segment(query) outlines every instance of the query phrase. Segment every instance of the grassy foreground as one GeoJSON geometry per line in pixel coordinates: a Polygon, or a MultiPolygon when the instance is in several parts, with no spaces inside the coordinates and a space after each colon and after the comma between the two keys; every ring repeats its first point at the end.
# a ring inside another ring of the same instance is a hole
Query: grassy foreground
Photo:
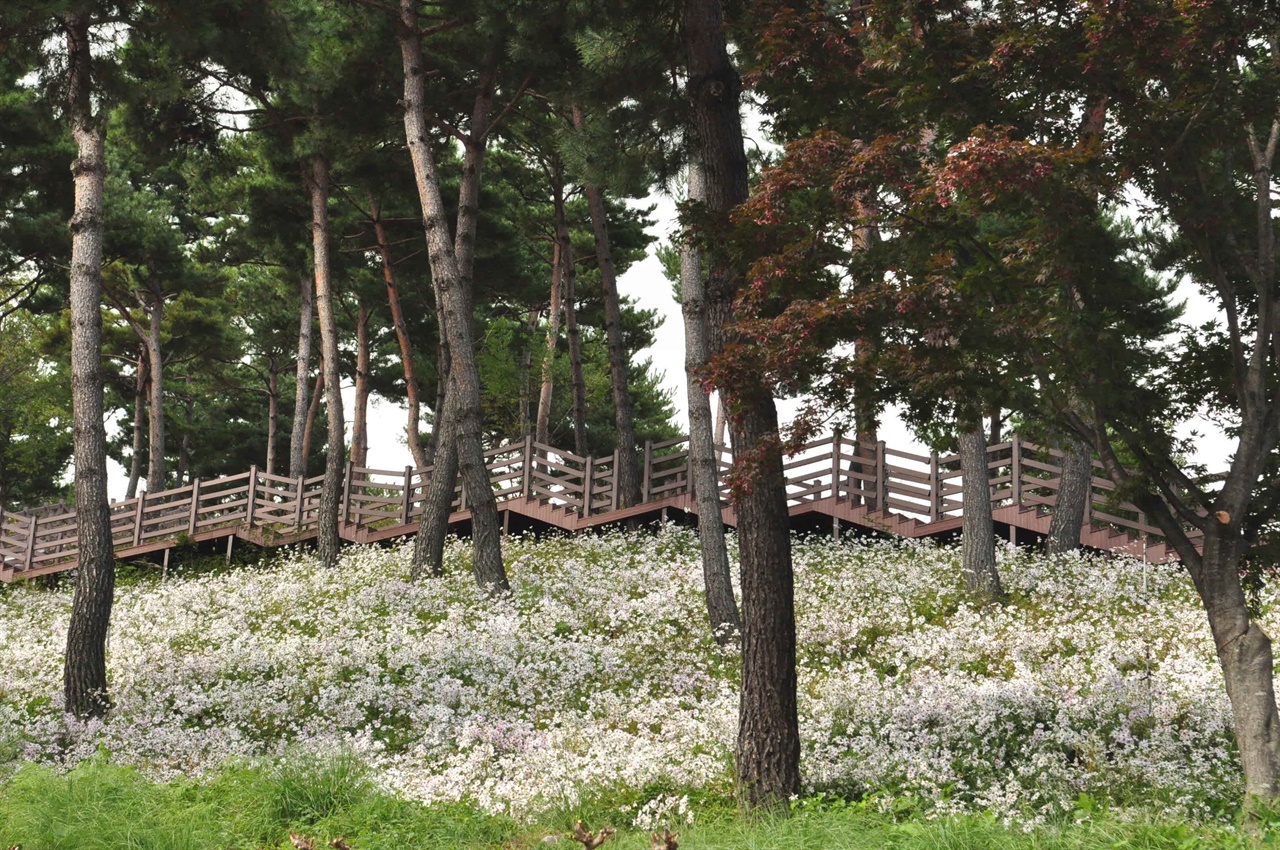
{"type": "MultiPolygon", "coordinates": [[[[290,847],[289,830],[294,830],[321,845],[342,836],[353,850],[380,850],[578,847],[564,832],[580,817],[592,827],[608,825],[607,811],[618,812],[617,800],[599,799],[525,824],[460,803],[418,804],[377,791],[356,760],[340,757],[323,762],[285,761],[268,768],[226,769],[200,783],[153,783],[131,768],[91,759],[64,775],[42,767],[25,767],[0,788],[0,846],[18,845],[25,850],[250,850],[290,847]]],[[[814,798],[797,802],[789,817],[747,818],[724,801],[706,800],[696,824],[681,829],[680,847],[689,850],[788,850],[792,848],[930,850],[1089,850],[1105,848],[1222,848],[1276,846],[1274,834],[1246,835],[1231,827],[1127,821],[1096,812],[1078,812],[1060,822],[1025,830],[979,814],[928,819],[912,811],[879,812],[869,805],[814,798]]],[[[649,848],[648,835],[638,830],[623,830],[604,846],[624,850],[649,848]]]]}

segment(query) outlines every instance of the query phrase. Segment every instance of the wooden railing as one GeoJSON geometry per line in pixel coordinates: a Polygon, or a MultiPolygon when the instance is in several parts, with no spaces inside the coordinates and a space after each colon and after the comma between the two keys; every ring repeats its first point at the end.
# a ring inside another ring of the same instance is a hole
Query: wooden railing
{"type": "MultiPolygon", "coordinates": [[[[323,477],[291,479],[255,469],[111,504],[111,533],[117,555],[124,557],[200,540],[243,534],[266,544],[289,542],[315,532],[323,477]]],[[[836,435],[802,446],[784,462],[789,504],[793,511],[831,504],[864,509],[863,514],[911,518],[926,527],[959,517],[963,511],[962,480],[958,455],[918,454],[836,435]]],[[[620,509],[616,479],[619,456],[585,457],[528,439],[484,452],[493,492],[500,503],[519,500],[549,505],[582,520],[605,521],[620,509]]],[[[382,470],[348,465],[344,475],[339,524],[349,533],[362,529],[416,529],[433,469],[382,470]]],[[[73,567],[78,554],[75,510],[45,510],[38,513],[0,514],[0,581],[73,567]]],[[[992,506],[1048,511],[1056,504],[1061,475],[1061,452],[1015,439],[988,447],[989,490],[992,506]]],[[[648,443],[643,447],[641,504],[655,506],[691,501],[687,438],[648,443]]],[[[1159,542],[1162,534],[1134,504],[1116,498],[1116,488],[1096,463],[1087,512],[1089,522],[1159,542]]],[[[729,449],[718,447],[723,501],[727,499],[725,476],[733,461],[729,449]]],[[[455,485],[454,511],[468,510],[462,487],[455,485]]]]}

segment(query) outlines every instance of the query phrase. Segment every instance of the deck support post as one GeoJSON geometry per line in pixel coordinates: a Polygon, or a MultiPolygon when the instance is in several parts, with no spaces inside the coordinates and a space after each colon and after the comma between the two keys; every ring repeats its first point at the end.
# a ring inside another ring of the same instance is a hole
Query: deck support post
{"type": "Polygon", "coordinates": [[[875,469],[875,487],[876,511],[888,511],[888,479],[886,463],[886,445],[884,440],[876,442],[875,469]]]}
{"type": "Polygon", "coordinates": [[[235,538],[235,534],[228,536],[227,541],[225,561],[226,565],[230,566],[232,559],[233,549],[235,538]]]}
{"type": "Polygon", "coordinates": [[[413,466],[406,465],[404,471],[401,512],[401,524],[406,526],[409,522],[412,508],[412,501],[413,489],[412,484],[413,466]]]}
{"type": "Polygon", "coordinates": [[[526,435],[524,439],[522,479],[522,493],[526,499],[532,499],[533,495],[531,487],[532,482],[533,442],[532,436],[526,435]]]}
{"type": "Polygon", "coordinates": [[[831,470],[832,480],[831,484],[833,501],[838,504],[840,500],[840,468],[842,441],[842,433],[838,430],[833,434],[831,446],[831,470]]]}
{"type": "Polygon", "coordinates": [[[348,461],[345,467],[342,498],[340,509],[340,524],[349,524],[350,496],[354,474],[354,462],[348,461]]]}
{"type": "Polygon", "coordinates": [[[841,537],[841,525],[839,517],[832,517],[832,533],[834,541],[839,541],[841,537]]]}
{"type": "Polygon", "coordinates": [[[258,470],[256,464],[251,466],[248,479],[245,529],[252,529],[256,510],[258,470]]]}
{"type": "Polygon", "coordinates": [[[1011,486],[1012,502],[1015,507],[1021,507],[1022,501],[1022,487],[1021,450],[1022,446],[1020,437],[1015,433],[1011,439],[1011,486]]]}
{"type": "Polygon", "coordinates": [[[26,563],[24,568],[28,570],[34,569],[35,546],[38,528],[39,516],[33,513],[29,529],[29,536],[27,542],[25,555],[26,563]]]}
{"type": "Polygon", "coordinates": [[[296,494],[297,498],[295,512],[295,533],[301,534],[303,528],[304,506],[305,476],[300,476],[296,482],[296,494]]]}
{"type": "Polygon", "coordinates": [[[201,480],[197,478],[193,480],[190,506],[188,520],[187,536],[194,536],[197,531],[201,480]]]}
{"type": "Polygon", "coordinates": [[[135,514],[132,541],[132,546],[136,547],[140,545],[141,541],[142,526],[144,517],[146,496],[146,491],[144,490],[137,499],[135,510],[135,514]]]}
{"type": "Polygon", "coordinates": [[[642,489],[641,499],[642,503],[648,503],[651,499],[651,486],[653,459],[653,440],[646,440],[644,454],[644,463],[642,489]]]}
{"type": "Polygon", "coordinates": [[[930,522],[938,522],[942,517],[942,508],[943,498],[940,474],[939,457],[937,451],[932,451],[930,457],[930,478],[929,482],[930,498],[930,522]]]}
{"type": "Polygon", "coordinates": [[[171,548],[167,548],[163,550],[162,565],[162,581],[166,579],[169,566],[171,552],[171,548]]]}
{"type": "Polygon", "coordinates": [[[618,475],[620,455],[620,449],[615,449],[612,458],[612,467],[610,501],[610,512],[618,510],[619,496],[619,484],[618,475]]]}

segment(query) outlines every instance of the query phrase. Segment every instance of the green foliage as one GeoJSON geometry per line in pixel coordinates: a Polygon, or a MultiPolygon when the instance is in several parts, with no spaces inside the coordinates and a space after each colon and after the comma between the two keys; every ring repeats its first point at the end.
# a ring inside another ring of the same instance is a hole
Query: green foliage
{"type": "MultiPolygon", "coordinates": [[[[0,787],[0,842],[30,850],[211,850],[234,847],[288,847],[289,829],[324,842],[341,836],[360,850],[395,850],[427,846],[444,850],[542,847],[544,836],[561,836],[580,818],[592,829],[611,824],[624,827],[608,845],[623,850],[649,848],[648,834],[625,826],[627,799],[603,793],[597,801],[524,824],[483,814],[465,803],[417,805],[371,789],[352,758],[339,756],[329,760],[286,759],[281,764],[232,768],[204,782],[151,783],[135,771],[98,758],[61,775],[47,768],[25,767],[0,787]]],[[[827,796],[796,799],[785,816],[744,816],[725,802],[690,795],[696,823],[671,825],[680,831],[680,846],[694,850],[736,850],[751,847],[785,850],[820,847],[835,850],[1069,850],[1240,848],[1277,846],[1273,833],[1116,818],[1083,797],[1071,818],[1027,829],[987,816],[923,818],[908,799],[853,801],[827,796]]],[[[682,789],[663,789],[679,797],[682,789]]]]}

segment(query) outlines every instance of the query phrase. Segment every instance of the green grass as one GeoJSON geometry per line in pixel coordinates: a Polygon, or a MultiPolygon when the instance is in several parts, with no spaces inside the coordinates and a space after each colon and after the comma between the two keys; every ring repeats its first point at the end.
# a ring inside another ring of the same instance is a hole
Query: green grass
{"type": "MultiPolygon", "coordinates": [[[[618,825],[626,826],[619,802],[605,794],[582,808],[548,814],[533,825],[485,814],[464,803],[418,805],[375,790],[358,761],[342,756],[320,763],[286,759],[274,765],[231,768],[204,782],[152,783],[135,771],[95,758],[63,776],[45,767],[25,767],[0,788],[0,847],[19,846],[24,850],[213,850],[287,848],[290,828],[324,842],[343,835],[356,850],[472,849],[531,850],[552,847],[574,850],[578,845],[566,838],[556,839],[580,816],[593,828],[606,825],[612,812],[618,825]]],[[[1069,818],[1028,830],[983,816],[925,819],[901,804],[896,813],[880,813],[874,805],[831,799],[799,801],[788,816],[752,817],[737,811],[724,800],[692,799],[697,822],[680,830],[682,850],[1064,850],[1280,847],[1280,832],[1261,831],[1249,836],[1220,826],[1125,821],[1105,813],[1091,813],[1081,823],[1069,818]]],[[[643,850],[649,846],[647,833],[625,828],[605,846],[621,850],[643,850]]]]}

